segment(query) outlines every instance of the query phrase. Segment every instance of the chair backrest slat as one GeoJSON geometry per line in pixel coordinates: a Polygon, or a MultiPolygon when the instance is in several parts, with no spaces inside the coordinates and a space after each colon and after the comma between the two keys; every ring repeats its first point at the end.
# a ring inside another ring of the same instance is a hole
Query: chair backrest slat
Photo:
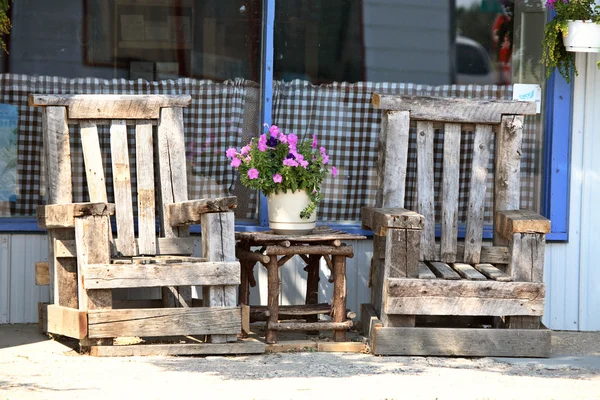
{"type": "Polygon", "coordinates": [[[126,124],[124,120],[112,120],[110,128],[110,140],[112,167],[114,198],[116,213],[117,234],[118,238],[116,244],[118,252],[125,256],[133,256],[138,254],[137,249],[134,232],[134,225],[132,199],[131,178],[126,124]]]}
{"type": "Polygon", "coordinates": [[[425,223],[423,231],[421,235],[421,260],[433,260],[435,257],[435,217],[434,194],[434,159],[433,155],[434,137],[433,123],[430,121],[417,121],[417,177],[418,199],[418,212],[423,215],[425,219],[425,223]]]}
{"type": "Polygon", "coordinates": [[[473,157],[472,166],[470,172],[469,200],[467,222],[467,227],[465,239],[464,262],[471,264],[479,263],[482,241],[484,212],[487,176],[490,152],[490,146],[492,138],[492,126],[477,124],[475,127],[475,134],[473,148],[473,157]]]}
{"type": "Polygon", "coordinates": [[[503,116],[499,131],[496,136],[496,155],[495,170],[494,201],[496,211],[513,210],[519,209],[520,191],[520,176],[521,150],[524,118],[520,115],[503,116]]]}
{"type": "Polygon", "coordinates": [[[136,128],[136,160],[137,182],[138,220],[138,241],[139,253],[143,255],[155,255],[157,251],[155,209],[154,161],[153,140],[153,131],[151,121],[147,120],[137,121],[136,128]]]}
{"type": "Polygon", "coordinates": [[[162,108],[158,128],[158,144],[159,170],[161,194],[162,203],[160,207],[161,215],[161,232],[163,232],[165,237],[182,237],[189,236],[189,227],[174,227],[164,224],[167,204],[178,202],[187,201],[187,186],[186,169],[185,150],[183,126],[182,108],[177,108],[162,108]]]}
{"type": "Polygon", "coordinates": [[[107,198],[106,183],[98,134],[98,130],[96,124],[92,121],[82,120],[80,123],[82,148],[84,159],[86,175],[89,193],[90,202],[102,202],[107,203],[107,198]]]}
{"type": "Polygon", "coordinates": [[[45,153],[45,163],[48,192],[48,204],[67,204],[72,202],[71,156],[70,151],[70,136],[67,121],[66,107],[62,106],[50,106],[44,108],[42,119],[43,131],[43,138],[45,153]]]}
{"type": "Polygon", "coordinates": [[[447,263],[452,263],[456,261],[457,251],[458,219],[459,179],[460,156],[461,124],[456,124],[446,123],[444,129],[443,154],[442,200],[441,209],[442,218],[441,223],[441,261],[447,263]]]}
{"type": "Polygon", "coordinates": [[[404,207],[409,141],[409,129],[410,119],[408,111],[389,111],[382,114],[382,123],[379,142],[380,156],[378,159],[378,177],[379,183],[376,198],[376,207],[388,208],[391,207],[404,207]]]}

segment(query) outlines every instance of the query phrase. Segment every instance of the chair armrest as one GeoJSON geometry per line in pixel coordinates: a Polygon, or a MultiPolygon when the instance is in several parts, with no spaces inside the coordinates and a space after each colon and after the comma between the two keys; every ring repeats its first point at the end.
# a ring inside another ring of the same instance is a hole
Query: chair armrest
{"type": "Polygon", "coordinates": [[[232,197],[213,198],[187,201],[169,204],[166,206],[167,216],[167,220],[170,226],[175,226],[195,224],[200,223],[201,215],[207,213],[227,212],[231,211],[237,207],[237,197],[231,196],[232,197]]]}
{"type": "Polygon", "coordinates": [[[412,229],[419,230],[423,229],[425,220],[423,216],[415,212],[401,208],[384,208],[362,207],[361,212],[363,226],[372,230],[377,236],[385,236],[388,228],[412,229]]]}
{"type": "Polygon", "coordinates": [[[55,204],[37,207],[37,218],[40,228],[50,229],[63,228],[73,228],[75,225],[75,219],[79,217],[92,216],[109,216],[115,214],[115,205],[110,203],[91,203],[86,203],[55,204]]]}
{"type": "Polygon", "coordinates": [[[545,234],[550,232],[551,228],[550,220],[530,210],[510,210],[506,211],[497,211],[495,219],[495,232],[505,239],[511,240],[514,233],[536,233],[545,234]]]}

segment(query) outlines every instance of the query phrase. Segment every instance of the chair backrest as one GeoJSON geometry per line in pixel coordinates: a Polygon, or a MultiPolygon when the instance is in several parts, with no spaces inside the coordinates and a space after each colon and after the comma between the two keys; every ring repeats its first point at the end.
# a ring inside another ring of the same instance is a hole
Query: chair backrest
{"type": "Polygon", "coordinates": [[[183,108],[191,103],[191,97],[187,95],[44,95],[32,94],[29,98],[30,106],[43,106],[43,129],[48,185],[48,204],[65,204],[73,202],[71,152],[69,124],[79,125],[87,186],[90,202],[107,202],[107,191],[103,160],[111,160],[113,189],[117,230],[116,251],[125,256],[167,254],[191,254],[194,244],[188,239],[175,239],[189,237],[189,227],[173,227],[164,223],[165,205],[187,200],[187,186],[183,120],[183,108]],[[98,131],[99,125],[110,125],[110,154],[103,154],[98,131]],[[132,189],[137,195],[137,218],[134,219],[132,189]],[[135,125],[134,137],[128,140],[127,125],[135,125]],[[160,239],[156,233],[156,213],[160,218],[160,239]],[[130,160],[135,160],[135,175],[130,160]],[[159,173],[154,175],[156,165],[159,173]]]}
{"type": "Polygon", "coordinates": [[[378,169],[379,182],[376,203],[376,207],[404,207],[407,177],[410,122],[416,120],[417,166],[417,211],[425,217],[425,226],[421,238],[421,260],[451,262],[479,263],[482,243],[488,171],[491,144],[494,139],[493,211],[519,210],[521,147],[524,115],[536,114],[536,104],[531,102],[381,95],[374,93],[372,105],[383,110],[378,169]],[[458,244],[459,172],[461,157],[469,159],[471,163],[465,238],[463,246],[458,244]],[[441,182],[435,182],[434,147],[434,122],[443,124],[443,154],[441,182]],[[434,187],[439,187],[441,234],[440,247],[436,248],[435,235],[436,225],[434,187]],[[472,154],[461,154],[461,141],[462,131],[474,130],[472,154]]]}

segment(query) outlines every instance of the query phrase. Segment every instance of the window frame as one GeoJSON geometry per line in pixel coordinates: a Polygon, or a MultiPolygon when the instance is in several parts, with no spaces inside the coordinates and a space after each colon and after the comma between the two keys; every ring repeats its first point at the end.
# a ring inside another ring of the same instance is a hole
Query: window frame
{"type": "MultiPolygon", "coordinates": [[[[554,71],[546,83],[545,104],[545,115],[544,160],[542,198],[542,214],[551,220],[551,231],[546,237],[548,241],[568,241],[570,169],[569,163],[572,107],[572,85],[554,71]]],[[[263,0],[260,99],[260,116],[261,126],[272,123],[274,31],[275,7],[276,0],[263,0]]],[[[0,233],[38,233],[46,231],[38,227],[36,217],[0,217],[0,233]]],[[[235,230],[240,231],[262,231],[268,229],[268,211],[266,198],[261,192],[259,202],[259,220],[255,222],[251,221],[236,221],[235,230]]],[[[360,223],[337,223],[329,221],[326,223],[334,229],[342,229],[351,233],[357,233],[372,237],[372,231],[363,230],[360,223]]],[[[489,239],[493,234],[491,226],[484,227],[483,237],[489,239]]],[[[191,232],[200,233],[200,226],[192,226],[191,232]]]]}

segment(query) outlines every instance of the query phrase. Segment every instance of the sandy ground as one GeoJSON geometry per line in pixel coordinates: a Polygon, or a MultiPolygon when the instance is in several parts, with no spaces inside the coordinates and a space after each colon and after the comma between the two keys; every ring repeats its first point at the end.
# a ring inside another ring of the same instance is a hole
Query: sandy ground
{"type": "Polygon", "coordinates": [[[162,399],[177,396],[204,399],[292,399],[405,399],[409,398],[444,399],[600,399],[600,333],[579,333],[555,332],[553,336],[553,357],[549,359],[517,359],[410,357],[379,357],[363,354],[322,353],[310,352],[268,354],[257,356],[219,357],[157,357],[97,358],[79,355],[67,346],[38,334],[36,325],[0,325],[0,399],[122,399],[162,399]]]}

